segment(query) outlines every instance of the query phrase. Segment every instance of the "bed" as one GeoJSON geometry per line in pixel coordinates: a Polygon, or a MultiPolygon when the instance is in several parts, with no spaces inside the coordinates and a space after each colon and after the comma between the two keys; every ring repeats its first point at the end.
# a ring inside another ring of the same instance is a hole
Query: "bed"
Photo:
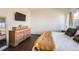
{"type": "Polygon", "coordinates": [[[56,48],[57,51],[79,51],[79,44],[74,41],[73,38],[74,37],[70,37],[64,34],[66,33],[63,32],[52,32],[52,35],[56,48]]]}

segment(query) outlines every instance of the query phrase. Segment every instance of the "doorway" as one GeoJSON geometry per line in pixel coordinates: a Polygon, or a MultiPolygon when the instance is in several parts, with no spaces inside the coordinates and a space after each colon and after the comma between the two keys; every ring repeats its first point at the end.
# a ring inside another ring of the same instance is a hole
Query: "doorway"
{"type": "Polygon", "coordinates": [[[7,39],[6,26],[6,19],[4,17],[0,17],[0,50],[3,50],[7,45],[7,39]]]}

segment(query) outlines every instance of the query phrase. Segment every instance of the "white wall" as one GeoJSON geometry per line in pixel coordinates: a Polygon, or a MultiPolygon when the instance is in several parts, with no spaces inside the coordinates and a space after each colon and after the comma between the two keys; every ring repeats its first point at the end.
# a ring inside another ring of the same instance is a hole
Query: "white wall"
{"type": "MultiPolygon", "coordinates": [[[[8,9],[4,8],[1,8],[0,11],[0,17],[5,17],[6,19],[7,26],[6,27],[7,31],[6,29],[7,33],[7,40],[9,36],[8,35],[8,30],[11,30],[13,26],[14,27],[15,27],[19,25],[29,25],[27,26],[31,27],[31,14],[30,10],[25,8],[23,9],[18,8],[18,9],[15,8],[11,9],[13,8],[10,9],[6,8],[8,9]],[[15,21],[14,16],[15,12],[19,12],[25,14],[26,16],[26,21],[15,21]]],[[[8,41],[9,41],[9,40],[8,39],[8,41]]]]}
{"type": "Polygon", "coordinates": [[[10,8],[12,9],[0,9],[0,17],[6,17],[6,22],[8,23],[8,27],[10,31],[13,26],[17,26],[21,24],[24,25],[32,26],[31,25],[31,13],[29,9],[24,9],[26,8],[22,9],[18,8],[19,9],[13,8],[15,9],[10,8]],[[25,14],[26,16],[26,21],[15,21],[14,16],[15,18],[14,14],[15,16],[15,12],[19,12],[25,14]]]}
{"type": "Polygon", "coordinates": [[[46,9],[44,8],[45,9],[39,8],[41,9],[31,9],[32,23],[32,33],[34,34],[38,34],[43,32],[44,31],[60,31],[60,30],[65,28],[65,26],[66,14],[67,14],[69,9],[65,9],[59,8],[61,9],[57,8],[46,9]]]}

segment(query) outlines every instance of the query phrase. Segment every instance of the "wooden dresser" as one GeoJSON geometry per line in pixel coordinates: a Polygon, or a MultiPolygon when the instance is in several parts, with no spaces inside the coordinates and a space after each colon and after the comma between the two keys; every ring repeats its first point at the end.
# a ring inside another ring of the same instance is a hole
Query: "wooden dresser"
{"type": "Polygon", "coordinates": [[[16,27],[13,27],[12,31],[9,31],[9,44],[14,47],[15,47],[20,43],[25,40],[29,37],[31,36],[31,29],[27,28],[22,28],[16,29],[16,27]]]}

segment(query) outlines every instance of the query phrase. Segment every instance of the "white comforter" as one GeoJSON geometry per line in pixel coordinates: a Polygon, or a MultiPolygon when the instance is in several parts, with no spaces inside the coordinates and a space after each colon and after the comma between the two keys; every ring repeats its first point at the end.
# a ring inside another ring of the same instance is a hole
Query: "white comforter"
{"type": "Polygon", "coordinates": [[[79,44],[74,41],[73,38],[66,35],[62,32],[52,32],[52,36],[54,40],[56,47],[57,50],[60,51],[79,51],[79,44]]]}

